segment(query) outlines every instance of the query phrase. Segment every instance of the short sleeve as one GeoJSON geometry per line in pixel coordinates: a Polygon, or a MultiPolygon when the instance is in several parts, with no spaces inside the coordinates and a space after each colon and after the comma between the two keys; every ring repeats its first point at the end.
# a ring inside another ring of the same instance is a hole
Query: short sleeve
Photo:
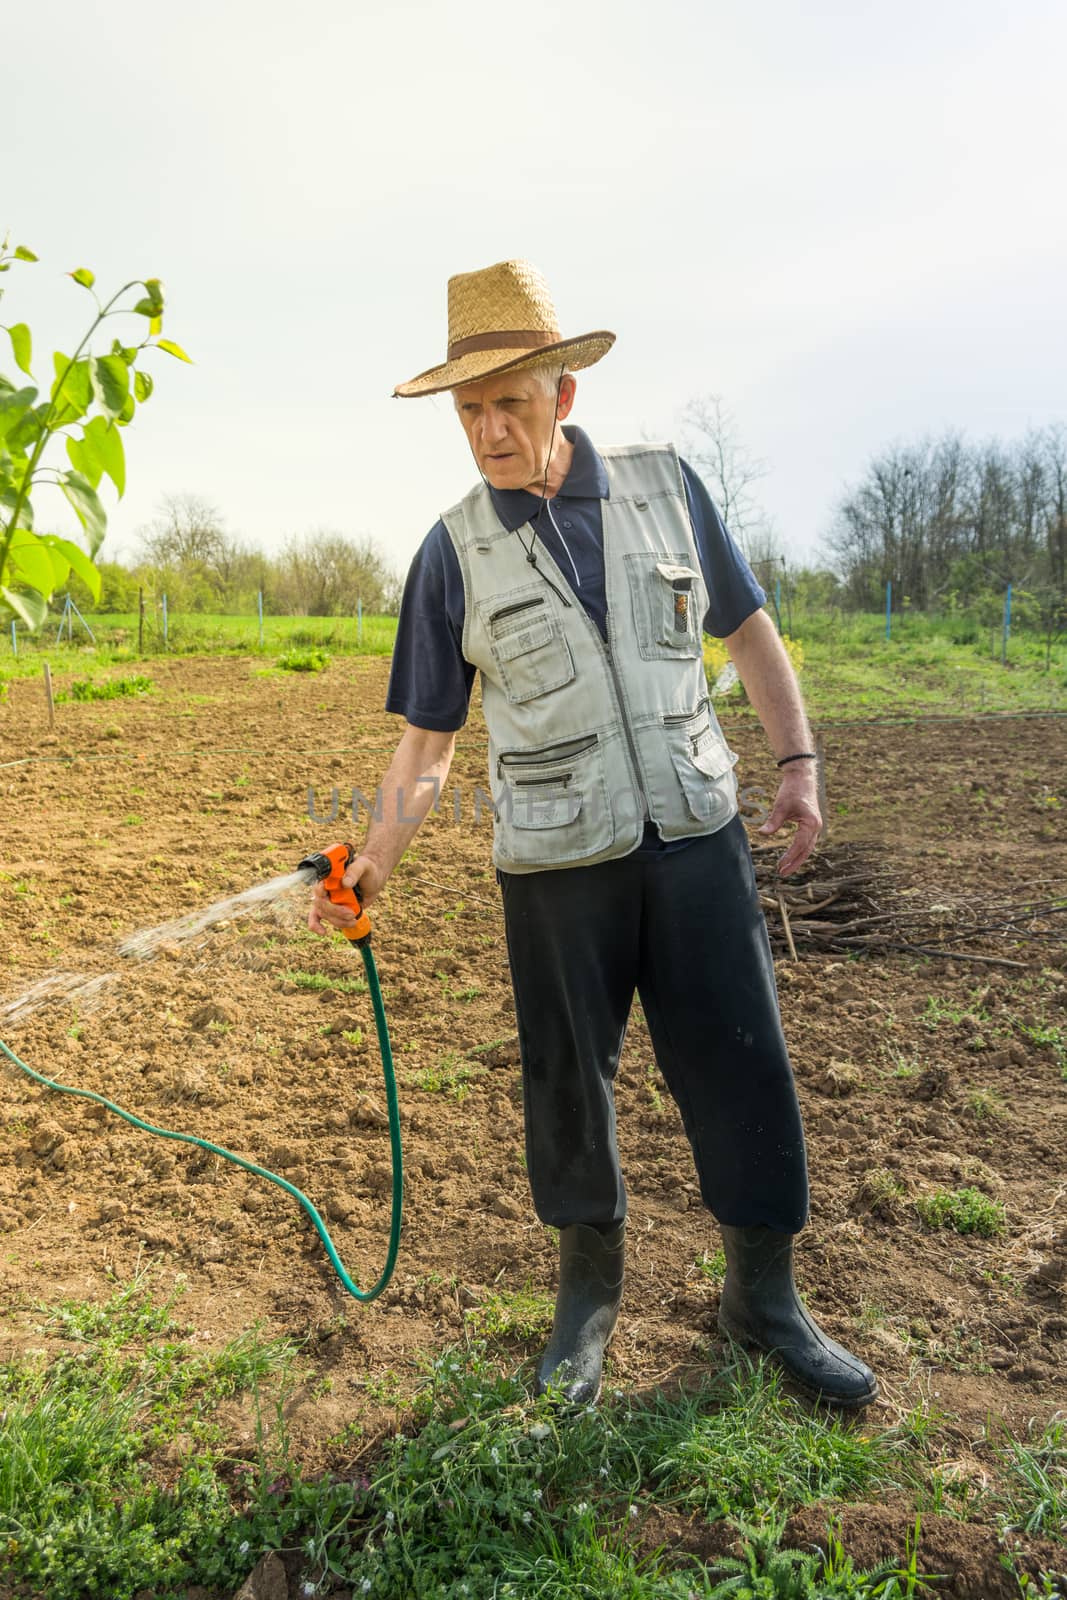
{"type": "Polygon", "coordinates": [[[701,479],[685,461],[680,461],[696,544],[709,597],[709,607],[704,620],[704,631],[715,637],[723,638],[736,631],[747,618],[766,603],[767,597],[745,557],[729,532],[701,479]]]}
{"type": "Polygon", "coordinates": [[[443,522],[437,522],[413,558],[404,587],[385,709],[400,715],[415,726],[439,732],[457,731],[466,722],[475,669],[461,654],[466,601],[458,558],[443,522]]]}

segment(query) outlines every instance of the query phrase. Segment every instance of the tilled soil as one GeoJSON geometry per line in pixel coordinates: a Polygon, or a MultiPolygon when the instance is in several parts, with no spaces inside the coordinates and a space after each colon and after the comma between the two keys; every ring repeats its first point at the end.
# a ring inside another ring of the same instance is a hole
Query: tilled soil
{"type": "MultiPolygon", "coordinates": [[[[142,700],[60,705],[49,735],[38,681],[16,680],[0,713],[0,1006],[54,971],[121,975],[94,1008],[45,1007],[0,1036],[37,1071],[105,1094],[151,1122],[196,1133],[280,1172],[325,1211],[348,1269],[365,1285],[377,1277],[387,1237],[390,1165],[380,1067],[358,955],[306,933],[301,906],[226,925],[137,966],[115,954],[120,938],[291,869],[305,852],[351,835],[353,787],[370,796],[401,728],[382,710],[387,662],[342,657],[322,676],[263,675],[241,659],[171,660],[150,666],[157,690],[142,700]],[[322,992],[301,986],[308,973],[329,981],[322,992]]],[[[297,1448],[327,1463],[344,1422],[368,1410],[368,1386],[389,1368],[410,1377],[421,1354],[461,1337],[465,1310],[493,1291],[554,1289],[554,1246],[528,1206],[515,1026],[484,805],[485,726],[477,709],[461,736],[449,789],[376,906],[374,944],[396,1053],[405,1141],[405,1223],[398,1274],[378,1304],[362,1309],[342,1292],[305,1217],[283,1192],[193,1148],[155,1140],[91,1106],[32,1085],[5,1059],[0,1066],[0,1357],[40,1341],[38,1308],[65,1297],[104,1298],[149,1261],[159,1293],[184,1277],[182,1312],[205,1340],[218,1343],[254,1322],[308,1340],[320,1379],[297,1395],[289,1422],[297,1448]]],[[[882,952],[856,959],[806,951],[777,963],[780,997],[809,1137],[813,1215],[797,1252],[801,1286],[827,1331],[862,1352],[878,1371],[884,1397],[867,1417],[885,1425],[925,1400],[942,1412],[956,1472],[979,1483],[990,1470],[989,1417],[1019,1436],[1066,1403],[1067,1119],[1064,1109],[1065,945],[1054,914],[1018,933],[981,932],[950,947],[1021,967],[882,952]],[[1004,1206],[1007,1232],[995,1238],[927,1230],[914,1209],[917,1196],[971,1186],[1004,1206]]],[[[1067,721],[1055,718],[824,727],[830,848],[858,846],[922,907],[1007,899],[1049,901],[1067,894],[1067,840],[1058,788],[1067,769],[1067,721]]],[[[715,1325],[717,1227],[700,1205],[687,1145],[635,1011],[618,1079],[620,1141],[631,1200],[631,1269],[612,1361],[613,1382],[638,1388],[673,1381],[721,1359],[715,1325]]],[[[774,767],[759,727],[729,711],[721,716],[745,782],[773,792],[774,767]]]]}

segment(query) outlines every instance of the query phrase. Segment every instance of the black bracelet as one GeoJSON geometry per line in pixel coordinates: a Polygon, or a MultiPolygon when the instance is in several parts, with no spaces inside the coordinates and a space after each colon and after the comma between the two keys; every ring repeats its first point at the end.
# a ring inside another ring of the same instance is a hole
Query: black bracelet
{"type": "Polygon", "coordinates": [[[781,759],[776,762],[776,766],[780,768],[789,763],[799,760],[818,760],[817,753],[813,752],[800,752],[781,759]]]}

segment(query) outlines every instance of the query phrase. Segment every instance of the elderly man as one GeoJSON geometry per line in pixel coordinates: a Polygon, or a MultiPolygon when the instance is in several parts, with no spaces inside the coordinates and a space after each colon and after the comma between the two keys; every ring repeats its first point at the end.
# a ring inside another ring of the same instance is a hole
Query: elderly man
{"type": "MultiPolygon", "coordinates": [[[[705,1202],[721,1226],[727,1267],[718,1320],[723,1332],[773,1355],[797,1383],[822,1400],[858,1408],[878,1394],[872,1371],[822,1332],[796,1295],[791,1242],[806,1220],[808,1196],[804,1136],[777,1004],[773,967],[728,749],[707,696],[701,630],[723,637],[776,756],[782,779],[765,832],[797,824],[778,870],[786,875],[806,860],[821,827],[810,733],[792,667],[762,606],[766,599],[699,480],[671,447],[649,444],[598,450],[579,428],[562,426],[575,404],[575,371],[599,361],[615,340],[608,331],[563,338],[544,279],[528,262],[510,261],[450,279],[448,360],[396,389],[403,398],[450,391],[481,481],[433,527],[414,559],[405,588],[387,703],[407,724],[383,783],[384,807],[344,880],[372,904],[432,804],[435,778],[444,784],[476,671],[480,672],[495,812],[493,857],[502,894],[521,1055],[529,1181],[538,1218],[560,1231],[560,1277],[553,1327],[536,1385],[578,1403],[595,1400],[622,1293],[626,1200],[616,1141],[613,1083],[634,994],[639,993],[660,1069],[681,1111],[705,1202]]],[[[317,890],[308,923],[325,934],[353,919],[317,890]]]]}

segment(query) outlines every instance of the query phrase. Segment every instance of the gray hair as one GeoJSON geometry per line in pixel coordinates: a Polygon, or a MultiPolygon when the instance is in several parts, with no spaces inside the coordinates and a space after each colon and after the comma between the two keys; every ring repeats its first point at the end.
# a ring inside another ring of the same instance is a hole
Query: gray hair
{"type": "Polygon", "coordinates": [[[530,374],[538,383],[546,395],[553,396],[562,377],[571,376],[562,357],[546,357],[520,370],[530,374]]]}

